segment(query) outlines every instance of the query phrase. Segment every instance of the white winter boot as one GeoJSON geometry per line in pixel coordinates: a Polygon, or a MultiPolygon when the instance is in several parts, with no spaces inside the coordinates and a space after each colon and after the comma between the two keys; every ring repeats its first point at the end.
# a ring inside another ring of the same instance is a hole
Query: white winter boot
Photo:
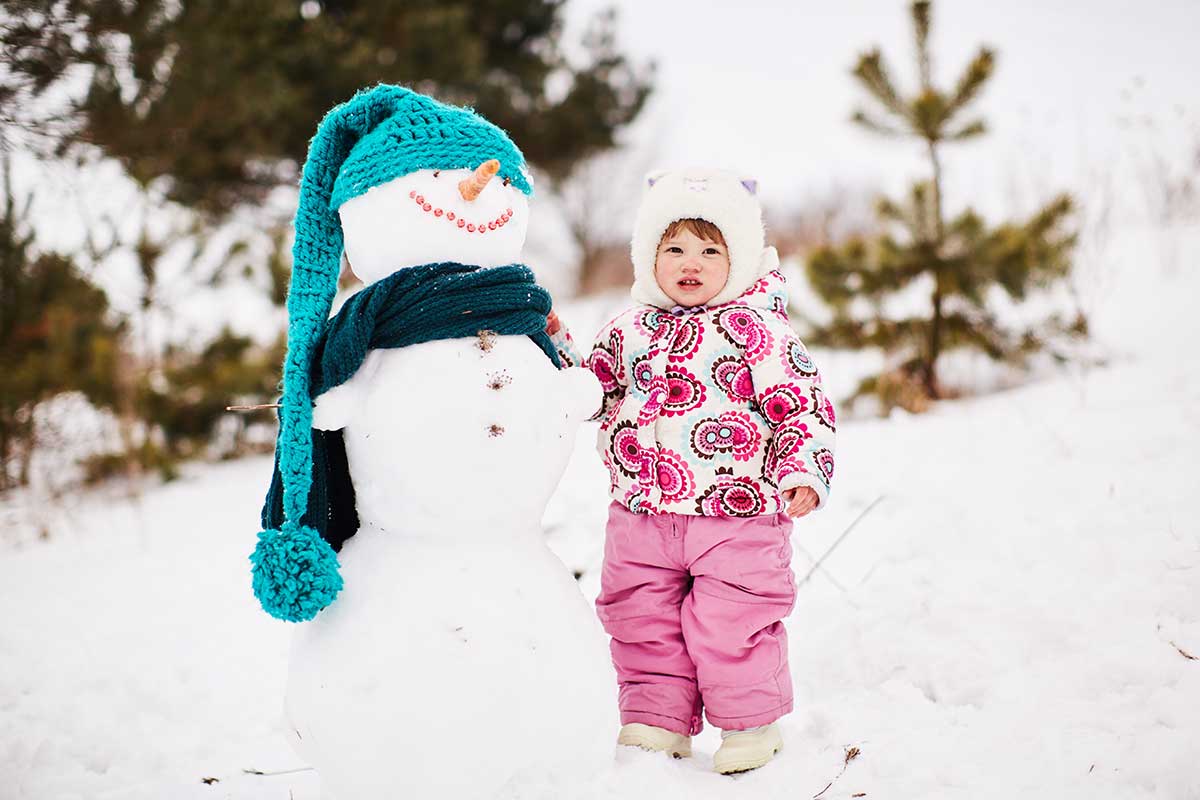
{"type": "Polygon", "coordinates": [[[659,727],[640,723],[630,723],[622,726],[617,741],[618,745],[632,746],[651,751],[668,753],[677,759],[691,756],[691,738],[659,727]]]}
{"type": "Polygon", "coordinates": [[[783,746],[782,737],[776,724],[772,724],[744,730],[728,730],[721,733],[722,744],[713,757],[714,769],[723,775],[756,769],[768,763],[783,746]]]}

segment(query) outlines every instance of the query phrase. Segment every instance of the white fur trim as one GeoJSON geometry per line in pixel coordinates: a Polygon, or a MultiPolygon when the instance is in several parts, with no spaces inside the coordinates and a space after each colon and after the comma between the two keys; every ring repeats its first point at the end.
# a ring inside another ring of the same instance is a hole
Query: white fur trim
{"type": "Polygon", "coordinates": [[[727,242],[730,258],[730,275],[724,288],[705,305],[714,306],[736,299],[766,273],[778,267],[778,256],[773,247],[766,249],[761,207],[756,198],[742,183],[742,178],[730,172],[708,169],[686,169],[673,171],[656,171],[647,176],[646,186],[635,224],[631,248],[635,276],[631,294],[635,301],[669,309],[676,305],[663,291],[655,279],[654,270],[657,248],[664,232],[671,223],[679,219],[698,218],[711,222],[720,229],[727,242]]]}
{"type": "Polygon", "coordinates": [[[816,494],[819,501],[813,510],[822,508],[827,504],[829,489],[820,479],[812,475],[804,473],[791,473],[781,481],[777,488],[781,494],[788,490],[801,487],[811,488],[816,494]]]}

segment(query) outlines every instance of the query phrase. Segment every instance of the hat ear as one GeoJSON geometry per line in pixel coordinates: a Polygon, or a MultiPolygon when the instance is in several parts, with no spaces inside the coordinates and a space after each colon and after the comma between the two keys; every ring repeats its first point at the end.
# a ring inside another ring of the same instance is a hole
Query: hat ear
{"type": "Polygon", "coordinates": [[[650,172],[645,176],[645,188],[649,189],[655,185],[655,183],[668,173],[668,170],[664,169],[658,169],[650,172]]]}
{"type": "Polygon", "coordinates": [[[740,181],[741,185],[745,188],[750,195],[755,196],[757,195],[758,180],[751,178],[741,178],[740,181]]]}

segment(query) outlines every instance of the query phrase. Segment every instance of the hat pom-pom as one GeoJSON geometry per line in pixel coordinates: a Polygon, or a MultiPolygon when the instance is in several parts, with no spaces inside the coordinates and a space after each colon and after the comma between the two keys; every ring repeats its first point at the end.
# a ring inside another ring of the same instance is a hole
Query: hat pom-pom
{"type": "Polygon", "coordinates": [[[252,563],[253,590],[264,610],[272,616],[285,621],[298,622],[309,620],[333,601],[343,585],[335,552],[316,530],[308,526],[288,525],[283,530],[271,529],[260,532],[254,553],[249,557],[252,563]]]}

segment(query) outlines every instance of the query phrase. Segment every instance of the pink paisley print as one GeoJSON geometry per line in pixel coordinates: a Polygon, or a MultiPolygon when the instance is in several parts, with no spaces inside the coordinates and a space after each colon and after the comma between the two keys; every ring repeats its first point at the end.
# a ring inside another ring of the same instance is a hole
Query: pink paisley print
{"type": "Polygon", "coordinates": [[[668,322],[672,318],[669,314],[663,311],[651,308],[639,312],[633,316],[633,326],[637,332],[652,340],[656,339],[664,322],[668,322]]]}
{"type": "Polygon", "coordinates": [[[777,478],[775,482],[777,486],[782,484],[789,476],[799,473],[807,474],[807,470],[802,461],[793,460],[784,463],[779,469],[777,478]]]}
{"type": "Polygon", "coordinates": [[[751,288],[747,290],[746,294],[767,293],[772,288],[772,284],[785,282],[785,278],[781,272],[777,270],[771,270],[754,284],[751,288]]]}
{"type": "Polygon", "coordinates": [[[662,493],[663,503],[678,503],[693,497],[696,491],[696,485],[695,476],[681,455],[670,450],[664,448],[659,451],[656,467],[658,486],[662,493]]]}
{"type": "Polygon", "coordinates": [[[784,370],[792,377],[798,379],[810,379],[819,373],[816,366],[806,350],[799,341],[794,339],[788,341],[781,354],[784,370]]]}
{"type": "Polygon", "coordinates": [[[700,407],[706,399],[706,389],[703,383],[687,370],[677,367],[668,367],[666,378],[668,395],[663,408],[663,414],[667,416],[675,416],[684,414],[700,407]]]}
{"type": "Polygon", "coordinates": [[[763,323],[757,312],[746,307],[735,306],[724,310],[716,314],[714,322],[718,330],[733,344],[741,349],[747,362],[755,365],[768,355],[774,345],[774,338],[763,323]]]}
{"type": "Polygon", "coordinates": [[[633,385],[640,391],[644,393],[648,393],[654,378],[653,367],[649,354],[639,356],[634,359],[631,369],[633,381],[633,385]]]}
{"type": "Polygon", "coordinates": [[[834,457],[832,452],[826,448],[821,448],[813,454],[814,461],[824,477],[827,484],[831,481],[834,473],[834,457]]]}
{"type": "Polygon", "coordinates": [[[613,367],[614,375],[620,383],[624,384],[626,380],[624,358],[624,343],[625,337],[623,332],[618,329],[614,328],[610,334],[608,350],[613,355],[613,367]]]}
{"type": "Polygon", "coordinates": [[[660,377],[652,380],[647,392],[647,399],[639,411],[638,425],[647,425],[653,422],[662,412],[663,406],[668,396],[669,388],[667,380],[660,377]]]}
{"type": "Polygon", "coordinates": [[[669,355],[669,360],[673,362],[680,362],[689,360],[696,354],[703,339],[703,327],[695,316],[676,321],[676,330],[673,338],[669,355]]]}
{"type": "Polygon", "coordinates": [[[822,390],[820,386],[814,384],[811,389],[810,393],[814,404],[814,413],[818,421],[823,425],[832,431],[836,431],[836,413],[832,403],[822,390]]]}
{"type": "Polygon", "coordinates": [[[737,403],[747,402],[754,399],[754,391],[750,368],[742,359],[732,355],[718,358],[713,364],[711,374],[714,382],[732,402],[737,403]]]}
{"type": "Polygon", "coordinates": [[[588,360],[588,366],[595,376],[599,379],[602,390],[605,394],[610,394],[619,390],[619,383],[616,377],[616,367],[614,358],[611,352],[605,348],[597,345],[592,351],[588,360]]]}
{"type": "Polygon", "coordinates": [[[773,387],[763,395],[760,401],[761,411],[772,427],[776,427],[789,417],[799,413],[803,413],[809,404],[809,400],[801,394],[800,388],[789,384],[781,384],[773,387]]]}
{"type": "Polygon", "coordinates": [[[702,459],[711,459],[720,453],[731,453],[734,459],[740,461],[749,461],[757,454],[762,437],[750,416],[743,412],[726,412],[717,417],[710,417],[702,419],[692,427],[690,438],[692,451],[702,459]]]}
{"type": "Polygon", "coordinates": [[[805,422],[791,425],[782,426],[776,430],[768,447],[763,469],[764,475],[779,483],[785,474],[795,471],[792,467],[797,461],[797,457],[807,441],[814,437],[805,422]]]}
{"type": "Polygon", "coordinates": [[[634,484],[625,493],[623,499],[623,504],[633,512],[640,514],[650,514],[655,513],[655,508],[640,485],[634,484]]]}
{"type": "Polygon", "coordinates": [[[644,458],[643,451],[637,437],[637,428],[634,423],[626,421],[618,424],[611,437],[610,451],[613,463],[622,473],[631,478],[637,478],[643,469],[644,458]]]}
{"type": "Polygon", "coordinates": [[[778,317],[785,322],[788,321],[787,302],[787,297],[781,294],[773,293],[770,297],[769,309],[778,317]]]}
{"type": "Polygon", "coordinates": [[[706,516],[748,517],[763,514],[766,504],[766,499],[757,481],[749,477],[735,477],[727,475],[720,478],[699,497],[696,502],[697,512],[706,516]]]}

